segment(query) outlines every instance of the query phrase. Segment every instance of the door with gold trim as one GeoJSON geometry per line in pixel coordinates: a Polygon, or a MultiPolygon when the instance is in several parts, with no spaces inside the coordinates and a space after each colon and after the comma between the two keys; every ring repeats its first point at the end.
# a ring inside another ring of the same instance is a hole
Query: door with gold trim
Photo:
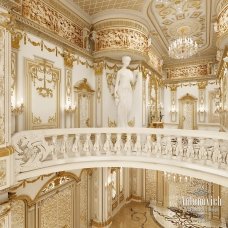
{"type": "Polygon", "coordinates": [[[179,108],[180,106],[179,113],[180,113],[179,118],[179,128],[182,129],[190,130],[197,129],[197,121],[196,109],[197,99],[187,93],[187,94],[180,99],[179,100],[179,108]]]}

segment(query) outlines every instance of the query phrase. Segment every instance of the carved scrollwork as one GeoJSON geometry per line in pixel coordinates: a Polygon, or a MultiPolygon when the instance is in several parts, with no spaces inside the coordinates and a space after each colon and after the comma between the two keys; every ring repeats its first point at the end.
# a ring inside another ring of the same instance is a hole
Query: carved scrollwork
{"type": "Polygon", "coordinates": [[[148,38],[142,33],[138,31],[132,29],[124,28],[118,28],[114,29],[108,29],[102,30],[97,32],[97,37],[95,51],[99,51],[109,49],[119,49],[117,48],[125,49],[129,49],[141,52],[145,52],[147,48],[148,38]]]}
{"type": "Polygon", "coordinates": [[[41,137],[38,135],[30,135],[29,137],[25,136],[18,139],[15,143],[16,155],[16,159],[18,163],[20,168],[27,167],[35,167],[45,160],[52,151],[52,146],[49,146],[45,140],[41,137]]]}
{"type": "Polygon", "coordinates": [[[83,46],[83,37],[82,28],[80,27],[75,23],[74,23],[62,14],[55,10],[43,1],[41,0],[24,0],[22,5],[23,9],[22,11],[24,17],[55,33],[71,42],[76,45],[82,48],[83,46]]]}

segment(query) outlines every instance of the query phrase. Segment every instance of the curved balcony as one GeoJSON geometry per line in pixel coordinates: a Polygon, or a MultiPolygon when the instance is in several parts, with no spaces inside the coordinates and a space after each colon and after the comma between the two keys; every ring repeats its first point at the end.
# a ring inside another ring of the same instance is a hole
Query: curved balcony
{"type": "Polygon", "coordinates": [[[13,136],[12,141],[15,151],[14,158],[16,174],[15,181],[40,175],[47,173],[69,170],[93,167],[129,167],[151,169],[177,173],[190,176],[219,184],[228,187],[228,134],[220,132],[168,129],[134,128],[123,129],[119,128],[75,128],[73,129],[51,129],[45,130],[23,131],[18,133],[13,136]]]}

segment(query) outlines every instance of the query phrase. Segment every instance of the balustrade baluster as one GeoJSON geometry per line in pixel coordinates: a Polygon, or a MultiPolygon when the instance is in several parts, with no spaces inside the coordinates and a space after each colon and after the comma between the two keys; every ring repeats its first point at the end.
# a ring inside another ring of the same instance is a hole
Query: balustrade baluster
{"type": "Polygon", "coordinates": [[[155,146],[155,153],[156,157],[160,157],[162,152],[161,141],[161,135],[157,135],[156,137],[155,146]]]}
{"type": "Polygon", "coordinates": [[[69,136],[65,135],[63,136],[63,140],[61,148],[61,153],[63,154],[64,158],[67,158],[68,157],[67,152],[67,141],[68,137],[69,136]]]}
{"type": "Polygon", "coordinates": [[[214,140],[214,146],[212,158],[213,163],[219,165],[217,166],[221,165],[222,161],[222,156],[219,144],[219,141],[218,140],[214,140]]]}
{"type": "Polygon", "coordinates": [[[53,136],[52,139],[52,147],[53,145],[52,152],[52,156],[53,160],[57,160],[57,136],[53,136]]]}
{"type": "Polygon", "coordinates": [[[147,135],[146,137],[146,141],[144,145],[143,151],[145,152],[147,156],[150,156],[152,151],[152,144],[151,135],[147,135]]]}
{"type": "Polygon", "coordinates": [[[113,148],[113,144],[111,139],[111,135],[112,134],[108,133],[106,135],[106,140],[104,144],[104,147],[103,148],[106,153],[106,155],[110,155],[112,152],[113,148]]]}
{"type": "Polygon", "coordinates": [[[83,151],[84,151],[86,156],[91,156],[93,149],[93,145],[91,139],[91,134],[87,133],[89,134],[86,134],[86,139],[83,147],[83,151]]]}
{"type": "Polygon", "coordinates": [[[200,146],[199,155],[199,159],[204,161],[205,163],[207,159],[207,150],[205,148],[205,140],[206,139],[202,138],[200,140],[200,146]]]}
{"type": "Polygon", "coordinates": [[[79,157],[82,149],[82,146],[80,138],[80,134],[75,134],[75,139],[74,143],[72,147],[72,150],[75,156],[78,157],[79,157]]]}
{"type": "Polygon", "coordinates": [[[117,134],[117,137],[116,142],[114,146],[114,150],[118,156],[119,155],[122,153],[123,148],[123,144],[121,136],[121,134],[117,134]]]}
{"type": "Polygon", "coordinates": [[[141,139],[141,138],[140,134],[137,134],[136,138],[136,142],[134,146],[134,151],[136,151],[136,155],[138,156],[141,155],[142,150],[141,139]]]}
{"type": "Polygon", "coordinates": [[[167,136],[166,139],[165,154],[167,157],[171,158],[172,156],[172,147],[171,140],[171,136],[167,136]]]}
{"type": "Polygon", "coordinates": [[[126,152],[126,155],[131,155],[132,149],[133,144],[132,146],[131,134],[127,134],[127,137],[126,142],[124,146],[124,150],[123,148],[124,152],[126,152]]]}
{"type": "Polygon", "coordinates": [[[189,160],[192,160],[194,157],[194,153],[193,142],[193,138],[189,137],[188,140],[187,151],[186,155],[189,160]]]}
{"type": "Polygon", "coordinates": [[[177,141],[176,152],[176,156],[179,158],[183,157],[183,150],[182,137],[177,137],[177,141]]]}
{"type": "Polygon", "coordinates": [[[96,134],[95,138],[94,151],[96,155],[100,155],[103,147],[101,139],[101,134],[96,134]]]}

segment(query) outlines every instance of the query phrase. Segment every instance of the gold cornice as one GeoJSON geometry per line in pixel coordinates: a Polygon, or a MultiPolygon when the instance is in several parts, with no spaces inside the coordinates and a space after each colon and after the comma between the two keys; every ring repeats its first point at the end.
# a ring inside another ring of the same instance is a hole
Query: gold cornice
{"type": "Polygon", "coordinates": [[[214,82],[217,79],[215,75],[211,75],[213,76],[208,76],[201,78],[203,77],[198,77],[186,78],[170,79],[168,79],[164,80],[164,84],[174,84],[183,83],[194,82],[209,81],[213,80],[214,82]]]}
{"type": "Polygon", "coordinates": [[[11,47],[15,49],[19,49],[20,47],[20,41],[21,41],[23,37],[21,32],[13,32],[11,36],[11,47]]]}
{"type": "Polygon", "coordinates": [[[207,81],[203,81],[198,83],[198,88],[201,89],[205,89],[206,88],[208,84],[207,81]]]}
{"type": "Polygon", "coordinates": [[[15,151],[14,147],[12,146],[8,146],[4,148],[0,148],[0,157],[5,157],[10,155],[14,153],[15,151]]]}
{"type": "Polygon", "coordinates": [[[166,62],[164,65],[164,69],[171,68],[186,66],[192,65],[196,65],[208,63],[215,63],[216,61],[216,57],[213,55],[214,56],[210,56],[198,59],[195,58],[183,61],[179,60],[178,62],[173,62],[175,61],[170,60],[170,62],[166,62]]]}

